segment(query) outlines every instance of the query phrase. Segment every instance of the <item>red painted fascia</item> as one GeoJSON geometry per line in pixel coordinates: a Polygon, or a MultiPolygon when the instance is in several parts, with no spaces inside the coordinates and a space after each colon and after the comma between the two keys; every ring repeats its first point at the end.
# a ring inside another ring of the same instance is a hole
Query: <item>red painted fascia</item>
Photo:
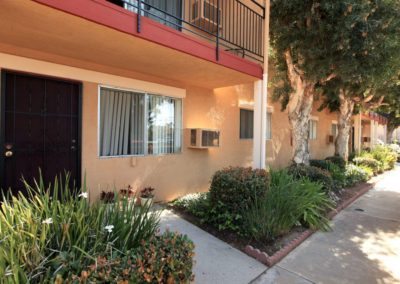
{"type": "Polygon", "coordinates": [[[39,3],[97,23],[134,36],[171,48],[234,70],[238,71],[257,78],[263,79],[263,69],[260,65],[220,49],[219,61],[216,60],[216,51],[215,46],[191,36],[175,30],[145,17],[141,18],[142,24],[140,33],[137,32],[137,15],[120,7],[108,2],[104,0],[70,0],[66,1],[54,0],[32,0],[39,3]]]}

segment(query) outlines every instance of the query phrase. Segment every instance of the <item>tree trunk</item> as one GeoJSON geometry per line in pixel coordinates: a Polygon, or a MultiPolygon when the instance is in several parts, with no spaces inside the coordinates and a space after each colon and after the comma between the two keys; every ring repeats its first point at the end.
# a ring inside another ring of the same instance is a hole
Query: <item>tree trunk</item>
{"type": "Polygon", "coordinates": [[[286,62],[288,69],[288,77],[293,91],[290,95],[288,106],[288,115],[292,130],[292,138],[294,150],[293,158],[293,162],[297,164],[303,163],[308,165],[310,159],[308,143],[309,141],[309,122],[314,99],[314,88],[315,84],[304,79],[302,72],[298,70],[293,62],[290,50],[286,50],[285,55],[286,62]]]}
{"type": "Polygon", "coordinates": [[[339,94],[340,102],[340,107],[338,121],[338,135],[335,142],[335,155],[339,155],[346,161],[348,160],[349,150],[348,146],[349,144],[349,140],[351,125],[351,119],[353,114],[354,106],[354,101],[346,96],[345,90],[341,89],[339,94]]]}

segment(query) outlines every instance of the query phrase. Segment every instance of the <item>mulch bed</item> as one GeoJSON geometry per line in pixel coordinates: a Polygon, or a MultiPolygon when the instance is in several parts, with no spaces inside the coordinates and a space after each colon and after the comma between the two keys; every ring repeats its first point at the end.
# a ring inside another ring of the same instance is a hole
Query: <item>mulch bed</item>
{"type": "MultiPolygon", "coordinates": [[[[275,264],[306,239],[313,234],[313,231],[303,227],[294,227],[289,233],[269,242],[260,242],[243,237],[234,232],[226,230],[224,231],[220,231],[208,224],[201,223],[199,219],[181,209],[169,206],[175,213],[184,219],[232,246],[240,250],[257,259],[266,265],[271,266],[275,264]]],[[[353,202],[360,196],[372,188],[372,183],[362,183],[353,187],[344,189],[338,194],[339,200],[336,209],[332,210],[328,215],[329,218],[333,218],[336,214],[345,208],[353,202]]]]}

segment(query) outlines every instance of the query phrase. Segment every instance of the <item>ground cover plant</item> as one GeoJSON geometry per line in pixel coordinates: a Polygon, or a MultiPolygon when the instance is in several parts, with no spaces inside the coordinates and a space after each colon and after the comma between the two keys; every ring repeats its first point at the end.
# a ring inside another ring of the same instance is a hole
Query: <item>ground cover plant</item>
{"type": "Polygon", "coordinates": [[[88,201],[88,194],[84,185],[80,191],[70,188],[69,174],[64,177],[56,178],[53,184],[49,186],[45,185],[42,179],[33,185],[25,184],[28,195],[4,196],[0,211],[0,275],[2,283],[65,283],[84,283],[88,282],[117,283],[121,281],[130,281],[130,283],[158,283],[158,279],[169,279],[170,283],[187,283],[191,278],[193,244],[185,237],[168,233],[158,235],[159,213],[150,211],[150,207],[137,206],[126,198],[118,199],[115,195],[115,202],[96,202],[90,205],[88,201]],[[156,255],[150,253],[155,246],[159,249],[156,255]],[[171,254],[175,257],[164,259],[166,254],[171,254]],[[154,269],[149,269],[149,263],[154,264],[154,269]]]}

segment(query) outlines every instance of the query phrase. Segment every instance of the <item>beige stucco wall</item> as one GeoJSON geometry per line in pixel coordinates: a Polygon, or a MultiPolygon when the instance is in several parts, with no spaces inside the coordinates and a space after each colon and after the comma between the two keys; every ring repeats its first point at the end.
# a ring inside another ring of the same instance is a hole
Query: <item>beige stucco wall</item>
{"type": "Polygon", "coordinates": [[[83,82],[83,130],[82,167],[87,176],[88,185],[93,196],[97,196],[103,190],[119,189],[129,185],[139,189],[145,186],[156,187],[157,199],[162,200],[169,200],[186,193],[207,190],[210,178],[215,171],[229,165],[238,166],[251,166],[252,160],[252,145],[246,141],[239,140],[239,110],[238,105],[240,100],[248,100],[252,95],[252,85],[240,86],[214,90],[210,90],[192,87],[187,87],[186,96],[183,100],[183,126],[185,134],[187,128],[206,128],[217,129],[221,131],[220,144],[219,148],[204,150],[188,149],[187,134],[185,136],[182,153],[172,155],[120,158],[98,158],[98,84],[83,82]]]}
{"type": "MultiPolygon", "coordinates": [[[[145,81],[141,81],[134,77],[128,78],[36,60],[0,54],[1,58],[0,67],[15,70],[70,79],[81,80],[83,84],[82,159],[82,174],[86,175],[87,185],[90,189],[91,199],[97,199],[101,191],[125,188],[130,185],[137,189],[147,186],[156,187],[157,200],[169,200],[189,192],[204,191],[208,189],[210,178],[215,171],[228,166],[252,166],[253,141],[239,139],[240,126],[240,108],[254,108],[253,97],[254,88],[253,84],[248,84],[215,89],[209,89],[190,86],[176,86],[172,83],[168,86],[145,81]],[[158,156],[111,158],[100,158],[98,154],[98,99],[99,85],[108,85],[132,89],[137,89],[183,98],[183,115],[184,141],[181,154],[158,156]],[[188,149],[187,128],[208,128],[221,130],[220,148],[204,150],[188,149]]],[[[292,154],[291,133],[287,113],[280,111],[280,104],[270,98],[268,111],[272,113],[272,140],[267,141],[267,164],[273,168],[281,168],[290,164],[292,154]]],[[[310,149],[312,158],[323,158],[333,154],[333,146],[326,144],[326,137],[330,131],[330,125],[336,115],[325,112],[317,112],[318,102],[313,109],[313,116],[318,116],[318,140],[310,142],[310,149]]],[[[156,77],[153,82],[159,82],[156,77]]],[[[272,95],[271,88],[268,94],[272,95]]]]}

